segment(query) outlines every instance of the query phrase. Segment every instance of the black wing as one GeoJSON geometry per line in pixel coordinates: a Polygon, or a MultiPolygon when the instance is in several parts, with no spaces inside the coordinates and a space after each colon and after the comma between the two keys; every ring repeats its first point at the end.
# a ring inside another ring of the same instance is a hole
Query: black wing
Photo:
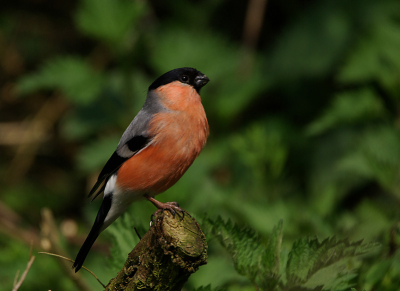
{"type": "Polygon", "coordinates": [[[104,191],[107,182],[109,177],[117,171],[124,162],[133,156],[139,151],[144,148],[148,145],[151,139],[148,137],[141,135],[137,135],[128,140],[123,146],[127,146],[127,147],[131,153],[127,156],[123,157],[119,154],[117,149],[106,163],[98,177],[97,181],[89,193],[89,197],[93,195],[97,191],[97,192],[93,198],[92,201],[102,192],[104,191]],[[103,182],[104,182],[103,186],[98,191],[98,189],[103,182]]]}

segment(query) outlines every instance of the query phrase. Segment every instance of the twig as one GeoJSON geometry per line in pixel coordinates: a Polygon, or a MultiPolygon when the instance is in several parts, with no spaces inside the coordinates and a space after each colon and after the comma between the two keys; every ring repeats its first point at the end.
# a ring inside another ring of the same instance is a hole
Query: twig
{"type": "Polygon", "coordinates": [[[255,52],[260,35],[261,30],[264,19],[265,12],[267,4],[267,0],[250,0],[248,3],[244,26],[243,31],[243,55],[241,58],[241,63],[239,67],[240,75],[242,77],[249,77],[253,69],[255,62],[254,52],[255,52]]]}
{"type": "MultiPolygon", "coordinates": [[[[69,258],[56,254],[45,252],[37,252],[40,254],[44,254],[52,256],[58,257],[71,262],[74,263],[75,261],[69,258]]],[[[82,268],[89,272],[102,286],[103,288],[107,288],[106,287],[100,280],[92,271],[85,267],[83,265],[82,268]]]]}
{"type": "Polygon", "coordinates": [[[0,145],[13,146],[18,146],[24,144],[34,144],[43,142],[46,138],[46,127],[41,123],[37,124],[33,129],[29,122],[23,121],[18,122],[4,122],[0,123],[0,145]]]}
{"type": "MultiPolygon", "coordinates": [[[[40,136],[44,136],[49,132],[60,117],[62,112],[64,112],[67,107],[66,102],[61,97],[57,96],[47,100],[29,123],[24,135],[20,137],[23,141],[30,138],[26,135],[32,135],[32,132],[36,132],[40,128],[40,136]]],[[[34,161],[34,158],[41,144],[39,138],[36,142],[24,143],[18,145],[15,155],[8,170],[8,180],[12,182],[17,182],[22,178],[29,169],[34,161]]]]}
{"type": "Polygon", "coordinates": [[[12,291],[17,291],[20,287],[24,281],[35,259],[35,256],[30,255],[30,259],[29,260],[26,268],[18,282],[17,283],[17,279],[19,274],[19,270],[18,269],[17,274],[15,278],[13,287],[12,291]]]}
{"type": "MultiPolygon", "coordinates": [[[[17,213],[5,204],[0,200],[0,232],[29,246],[32,242],[35,249],[39,249],[43,247],[43,240],[41,240],[39,233],[40,233],[39,229],[35,226],[31,225],[26,221],[17,213]]],[[[92,248],[104,253],[108,254],[109,247],[108,243],[101,242],[97,242],[92,248]]],[[[83,242],[86,237],[67,237],[68,243],[77,246],[81,246],[83,242]]]]}
{"type": "MultiPolygon", "coordinates": [[[[50,243],[47,249],[53,253],[62,254],[60,255],[66,257],[67,253],[62,246],[60,242],[59,233],[51,211],[45,207],[42,211],[42,226],[41,224],[42,231],[42,235],[44,240],[46,239],[50,243]]],[[[63,271],[75,284],[78,289],[82,291],[90,291],[92,290],[85,281],[80,274],[75,273],[71,271],[71,265],[65,261],[59,261],[63,271]]]]}
{"type": "Polygon", "coordinates": [[[134,229],[140,241],[142,238],[139,233],[136,227],[134,227],[134,229]]]}
{"type": "Polygon", "coordinates": [[[28,229],[24,228],[19,225],[23,220],[19,215],[10,208],[4,204],[0,200],[0,231],[3,232],[9,236],[23,242],[28,245],[33,242],[34,247],[40,248],[40,243],[39,234],[37,230],[33,228],[28,229]]]}
{"type": "Polygon", "coordinates": [[[249,49],[254,50],[256,47],[258,41],[262,26],[267,3],[267,0],[249,0],[248,4],[245,21],[243,35],[243,39],[244,43],[249,49]]]}
{"type": "Polygon", "coordinates": [[[17,285],[15,284],[17,284],[20,271],[21,270],[17,270],[14,280],[13,287],[17,285]]]}

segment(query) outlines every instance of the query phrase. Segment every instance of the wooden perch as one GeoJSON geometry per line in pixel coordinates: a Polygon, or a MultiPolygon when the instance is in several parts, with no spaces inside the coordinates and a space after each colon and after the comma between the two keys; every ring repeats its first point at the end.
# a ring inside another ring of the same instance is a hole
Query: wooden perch
{"type": "Polygon", "coordinates": [[[206,237],[195,220],[186,211],[183,213],[177,213],[174,217],[170,212],[165,210],[157,214],[154,219],[154,224],[130,253],[122,269],[115,278],[111,279],[105,290],[115,291],[120,290],[132,291],[135,290],[158,290],[163,291],[176,290],[180,290],[191,274],[198,270],[199,266],[206,264],[207,260],[207,248],[206,237]]]}

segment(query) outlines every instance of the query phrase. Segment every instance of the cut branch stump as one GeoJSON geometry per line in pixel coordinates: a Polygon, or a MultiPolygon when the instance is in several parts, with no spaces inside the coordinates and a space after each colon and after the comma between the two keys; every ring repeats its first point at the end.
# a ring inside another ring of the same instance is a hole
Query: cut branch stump
{"type": "Polygon", "coordinates": [[[197,271],[200,266],[207,263],[207,248],[206,237],[195,220],[185,211],[182,213],[176,213],[174,217],[169,211],[164,210],[156,214],[154,218],[154,223],[129,255],[122,269],[115,278],[111,279],[105,290],[112,291],[116,291],[120,290],[129,291],[138,290],[171,291],[180,290],[191,274],[197,271]]]}

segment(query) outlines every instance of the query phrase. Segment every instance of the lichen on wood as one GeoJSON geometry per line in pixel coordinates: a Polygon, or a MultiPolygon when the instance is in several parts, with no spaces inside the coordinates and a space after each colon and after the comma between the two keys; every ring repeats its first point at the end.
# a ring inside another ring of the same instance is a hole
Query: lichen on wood
{"type": "Polygon", "coordinates": [[[111,279],[105,290],[113,291],[124,290],[128,291],[139,290],[150,290],[159,291],[180,290],[191,274],[195,272],[202,265],[206,264],[207,260],[207,247],[206,238],[197,222],[186,211],[173,215],[168,211],[164,210],[156,214],[154,218],[154,223],[129,255],[122,269],[115,278],[111,279]]]}

